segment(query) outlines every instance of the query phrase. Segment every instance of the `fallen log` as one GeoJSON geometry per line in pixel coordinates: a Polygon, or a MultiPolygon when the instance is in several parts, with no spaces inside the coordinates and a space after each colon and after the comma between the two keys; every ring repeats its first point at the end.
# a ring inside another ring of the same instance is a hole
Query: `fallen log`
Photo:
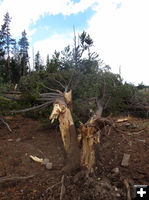
{"type": "Polygon", "coordinates": [[[16,91],[9,91],[5,92],[2,92],[2,94],[22,94],[22,92],[16,91]]]}
{"type": "Polygon", "coordinates": [[[129,110],[138,111],[136,110],[143,111],[148,111],[149,110],[149,106],[145,105],[127,105],[127,109],[129,110]]]}

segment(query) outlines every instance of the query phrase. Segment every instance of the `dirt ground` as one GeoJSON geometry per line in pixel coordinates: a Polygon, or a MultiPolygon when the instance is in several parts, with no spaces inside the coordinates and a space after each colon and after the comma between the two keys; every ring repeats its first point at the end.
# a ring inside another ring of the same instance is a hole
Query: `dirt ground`
{"type": "Polygon", "coordinates": [[[71,200],[109,200],[118,199],[125,200],[129,199],[129,191],[132,199],[134,195],[133,185],[149,185],[149,119],[130,118],[127,122],[116,123],[114,128],[104,134],[101,135],[101,141],[98,149],[99,159],[97,163],[98,166],[95,171],[95,175],[86,175],[83,171],[79,172],[77,171],[70,175],[63,175],[61,170],[64,162],[64,151],[60,133],[56,130],[42,130],[40,127],[40,122],[35,120],[18,116],[16,117],[7,116],[5,119],[9,124],[13,131],[13,133],[9,133],[6,127],[0,123],[0,200],[71,200]],[[29,157],[31,155],[41,158],[48,158],[53,165],[52,169],[48,169],[43,165],[34,161],[29,157]],[[122,161],[124,153],[131,155],[127,166],[122,166],[122,161]],[[64,181],[62,185],[62,176],[64,181]]]}

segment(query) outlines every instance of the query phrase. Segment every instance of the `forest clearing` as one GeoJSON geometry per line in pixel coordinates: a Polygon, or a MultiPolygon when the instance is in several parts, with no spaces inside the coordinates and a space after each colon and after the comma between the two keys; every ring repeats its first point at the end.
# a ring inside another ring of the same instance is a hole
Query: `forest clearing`
{"type": "MultiPolygon", "coordinates": [[[[48,200],[56,200],[60,199],[62,185],[61,181],[63,176],[62,170],[64,163],[64,149],[61,137],[60,132],[55,129],[51,130],[42,130],[40,127],[40,122],[35,120],[18,116],[15,117],[7,116],[5,118],[9,124],[13,132],[10,134],[5,126],[1,124],[0,129],[0,161],[0,194],[1,200],[37,199],[48,200]],[[48,158],[50,163],[52,163],[52,168],[47,170],[46,166],[34,161],[29,156],[32,155],[41,158],[48,158]],[[17,177],[25,177],[28,179],[17,179],[17,177]]],[[[74,172],[70,175],[64,175],[64,181],[63,183],[65,188],[62,200],[76,200],[102,199],[106,200],[115,199],[129,199],[129,191],[132,198],[134,194],[133,185],[143,185],[148,184],[149,180],[149,176],[148,172],[149,168],[149,160],[148,156],[149,152],[149,119],[131,118],[129,120],[116,124],[117,118],[112,119],[118,131],[113,129],[107,134],[102,134],[99,149],[99,154],[98,167],[95,171],[95,176],[90,175],[86,177],[84,172],[74,172]],[[130,158],[127,166],[122,166],[122,161],[124,154],[129,154],[130,158]]]]}

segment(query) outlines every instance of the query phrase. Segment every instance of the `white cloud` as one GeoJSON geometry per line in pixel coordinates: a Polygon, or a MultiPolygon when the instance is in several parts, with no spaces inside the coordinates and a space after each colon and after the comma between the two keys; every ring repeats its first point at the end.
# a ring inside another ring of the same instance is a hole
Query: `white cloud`
{"type": "MultiPolygon", "coordinates": [[[[51,36],[51,37],[44,40],[39,41],[34,44],[34,54],[36,54],[38,50],[39,51],[41,56],[45,63],[47,55],[49,54],[50,56],[54,53],[55,49],[57,51],[62,51],[64,48],[65,47],[72,44],[72,36],[71,34],[66,36],[66,35],[55,34],[51,36]]],[[[32,49],[30,49],[30,55],[32,55],[32,49]]]]}
{"type": "Polygon", "coordinates": [[[98,0],[79,0],[81,1],[75,4],[71,4],[71,5],[70,9],[66,11],[66,15],[67,13],[68,15],[73,13],[74,14],[78,13],[79,12],[83,12],[90,7],[93,7],[96,2],[97,4],[98,0]]]}
{"type": "Polygon", "coordinates": [[[69,0],[12,0],[3,0],[3,1],[0,5],[0,24],[4,23],[3,22],[3,17],[7,11],[8,11],[11,17],[12,17],[11,28],[11,32],[13,36],[14,37],[15,37],[19,36],[24,29],[31,35],[29,28],[30,23],[36,23],[40,16],[44,16],[47,13],[53,15],[61,14],[66,15],[75,14],[79,12],[82,12],[93,4],[97,0],[91,0],[93,1],[87,0],[81,0],[81,1],[77,3],[73,3],[73,1],[69,0]]]}
{"type": "MultiPolygon", "coordinates": [[[[11,31],[13,37],[20,36],[22,31],[25,29],[29,37],[31,37],[35,30],[29,30],[29,25],[36,22],[39,18],[47,13],[53,15],[60,14],[66,15],[75,14],[79,12],[82,12],[86,9],[92,6],[96,13],[94,15],[88,22],[88,28],[87,32],[89,32],[94,41],[94,43],[99,54],[104,61],[112,67],[112,71],[118,73],[119,67],[121,64],[122,71],[122,75],[128,82],[138,83],[142,81],[146,84],[149,84],[148,72],[149,70],[149,30],[148,26],[149,12],[149,4],[148,0],[81,0],[77,4],[70,0],[9,0],[4,0],[0,5],[0,24],[2,24],[4,14],[9,11],[11,18],[12,16],[11,31]],[[119,9],[118,6],[121,2],[121,6],[119,9]]],[[[72,41],[73,35],[68,37],[63,35],[54,34],[53,36],[48,39],[41,41],[35,42],[35,51],[40,50],[42,57],[46,57],[47,53],[51,54],[55,49],[60,50],[62,49],[72,41]]]]}
{"type": "Polygon", "coordinates": [[[148,26],[149,12],[149,4],[148,0],[127,0],[121,1],[121,6],[119,9],[116,9],[116,4],[120,2],[120,1],[101,0],[96,8],[95,7],[96,13],[90,20],[89,23],[89,27],[88,31],[93,39],[100,55],[105,61],[105,62],[111,66],[113,71],[118,73],[119,66],[121,65],[122,71],[122,75],[124,79],[130,82],[137,83],[143,81],[144,83],[149,84],[148,71],[149,73],[149,30],[148,26]]]}

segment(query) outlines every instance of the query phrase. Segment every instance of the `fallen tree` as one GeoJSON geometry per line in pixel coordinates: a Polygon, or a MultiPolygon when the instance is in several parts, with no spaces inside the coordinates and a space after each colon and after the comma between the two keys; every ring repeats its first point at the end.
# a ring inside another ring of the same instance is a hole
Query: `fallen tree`
{"type": "Polygon", "coordinates": [[[127,107],[128,111],[133,112],[140,112],[144,113],[144,116],[148,117],[149,115],[149,105],[144,105],[142,102],[138,104],[136,103],[127,105],[127,107]]]}

